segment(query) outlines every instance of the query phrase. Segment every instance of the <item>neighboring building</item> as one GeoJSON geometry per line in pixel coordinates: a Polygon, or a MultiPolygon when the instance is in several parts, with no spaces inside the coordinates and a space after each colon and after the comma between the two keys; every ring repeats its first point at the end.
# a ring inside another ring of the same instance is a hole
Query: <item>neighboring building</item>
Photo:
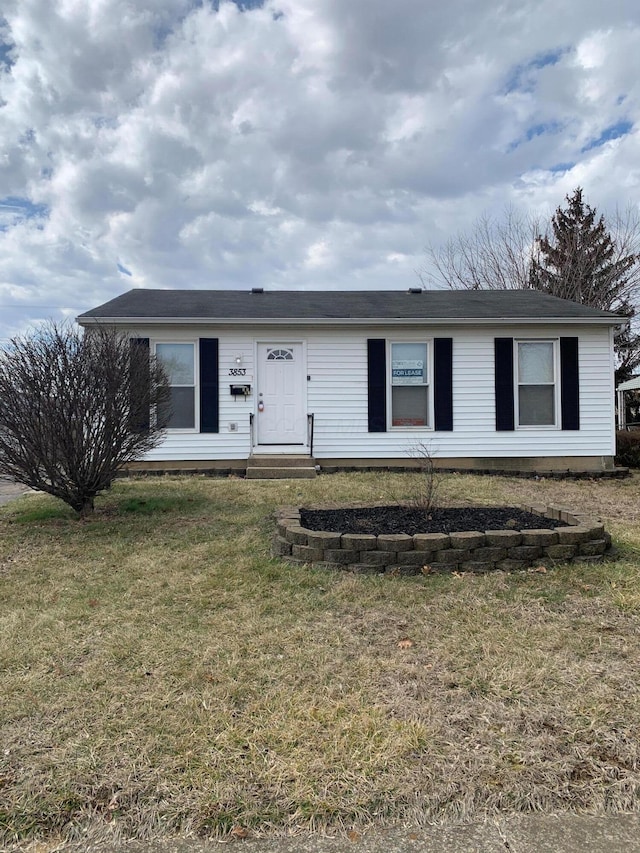
{"type": "Polygon", "coordinates": [[[311,454],[322,468],[415,465],[415,446],[423,445],[441,467],[486,469],[599,471],[612,468],[615,449],[613,335],[621,317],[531,290],[495,291],[248,291],[156,290],[134,289],[78,317],[80,325],[109,324],[122,329],[166,363],[171,377],[173,413],[165,441],[143,461],[146,468],[246,469],[248,458],[259,455],[311,454]]]}
{"type": "Polygon", "coordinates": [[[625,430],[630,428],[637,429],[639,425],[637,412],[638,410],[638,393],[640,390],[640,377],[634,375],[631,379],[621,383],[616,387],[617,401],[617,425],[619,430],[625,430]],[[624,396],[630,391],[635,399],[630,400],[624,396]],[[627,410],[631,407],[631,411],[627,410]]]}

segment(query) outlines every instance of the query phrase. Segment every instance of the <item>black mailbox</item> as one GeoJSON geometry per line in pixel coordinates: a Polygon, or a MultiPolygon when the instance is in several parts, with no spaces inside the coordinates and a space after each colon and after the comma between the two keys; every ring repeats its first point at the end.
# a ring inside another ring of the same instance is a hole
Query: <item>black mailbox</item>
{"type": "Polygon", "coordinates": [[[248,397],[251,393],[251,386],[246,384],[230,384],[230,394],[234,397],[248,397]]]}

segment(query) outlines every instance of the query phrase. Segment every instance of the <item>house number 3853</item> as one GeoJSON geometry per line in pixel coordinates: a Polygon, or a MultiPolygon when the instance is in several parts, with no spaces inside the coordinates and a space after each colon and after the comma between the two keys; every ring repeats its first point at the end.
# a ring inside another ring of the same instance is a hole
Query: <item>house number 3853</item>
{"type": "Polygon", "coordinates": [[[246,368],[231,368],[230,367],[228,376],[245,376],[246,374],[246,368]]]}

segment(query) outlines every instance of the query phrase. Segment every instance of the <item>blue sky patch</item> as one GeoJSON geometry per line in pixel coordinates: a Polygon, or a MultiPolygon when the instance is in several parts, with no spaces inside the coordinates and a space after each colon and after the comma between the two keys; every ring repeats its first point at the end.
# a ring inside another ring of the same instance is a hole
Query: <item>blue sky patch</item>
{"type": "Polygon", "coordinates": [[[117,268],[120,273],[127,276],[131,277],[132,276],[132,272],[123,265],[122,264],[118,262],[117,264],[117,268]]]}
{"type": "Polygon", "coordinates": [[[508,94],[515,91],[530,92],[535,90],[534,72],[538,71],[548,66],[552,66],[558,63],[564,54],[568,53],[568,48],[558,48],[537,55],[532,59],[526,63],[517,66],[513,69],[504,89],[504,93],[508,94]]]}
{"type": "Polygon", "coordinates": [[[0,43],[0,68],[4,67],[5,69],[9,69],[15,64],[15,60],[11,57],[11,53],[13,45],[1,42],[0,43]]]}
{"type": "Polygon", "coordinates": [[[534,138],[546,134],[554,134],[559,132],[562,128],[559,122],[555,121],[551,122],[534,125],[528,128],[525,134],[526,140],[529,141],[534,138]]]}
{"type": "Polygon", "coordinates": [[[630,132],[633,127],[633,123],[627,120],[621,120],[605,129],[597,138],[590,140],[581,150],[581,154],[601,146],[607,142],[624,136],[630,132]]]}
{"type": "Polygon", "coordinates": [[[10,55],[15,45],[11,42],[6,40],[12,34],[6,18],[0,16],[0,70],[4,69],[9,70],[15,63],[15,59],[10,55]]]}
{"type": "Polygon", "coordinates": [[[567,172],[571,170],[576,164],[575,162],[565,162],[563,163],[559,163],[554,165],[549,168],[549,171],[554,174],[558,174],[567,172]]]}
{"type": "Polygon", "coordinates": [[[0,231],[6,231],[10,226],[25,220],[42,218],[47,216],[49,212],[49,208],[43,204],[33,204],[28,198],[8,196],[4,198],[0,199],[0,231]]]}
{"type": "Polygon", "coordinates": [[[105,128],[113,128],[117,127],[117,120],[113,117],[106,116],[102,115],[98,115],[92,119],[93,125],[98,129],[105,128]]]}
{"type": "MultiPolygon", "coordinates": [[[[232,0],[238,8],[242,11],[250,10],[256,8],[261,8],[264,4],[265,0],[232,0]]],[[[211,4],[215,11],[218,11],[220,4],[224,0],[211,0],[211,4]]]]}
{"type": "Polygon", "coordinates": [[[511,142],[507,147],[507,151],[513,151],[525,143],[543,135],[547,134],[551,135],[556,134],[562,131],[564,126],[560,122],[554,121],[549,122],[532,125],[526,129],[523,136],[518,139],[511,142]]]}

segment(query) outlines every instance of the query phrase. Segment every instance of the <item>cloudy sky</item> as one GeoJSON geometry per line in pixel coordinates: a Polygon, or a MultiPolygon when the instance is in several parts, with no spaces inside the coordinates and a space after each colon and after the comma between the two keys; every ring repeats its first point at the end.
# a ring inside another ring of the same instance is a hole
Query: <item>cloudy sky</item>
{"type": "Polygon", "coordinates": [[[575,186],[584,186],[586,200],[603,212],[640,201],[640,8],[636,0],[286,0],[244,0],[2,0],[0,23],[0,343],[40,318],[76,315],[132,287],[314,289],[403,288],[419,284],[415,271],[425,266],[425,248],[468,228],[484,211],[498,215],[508,205],[549,216],[575,186]]]}

